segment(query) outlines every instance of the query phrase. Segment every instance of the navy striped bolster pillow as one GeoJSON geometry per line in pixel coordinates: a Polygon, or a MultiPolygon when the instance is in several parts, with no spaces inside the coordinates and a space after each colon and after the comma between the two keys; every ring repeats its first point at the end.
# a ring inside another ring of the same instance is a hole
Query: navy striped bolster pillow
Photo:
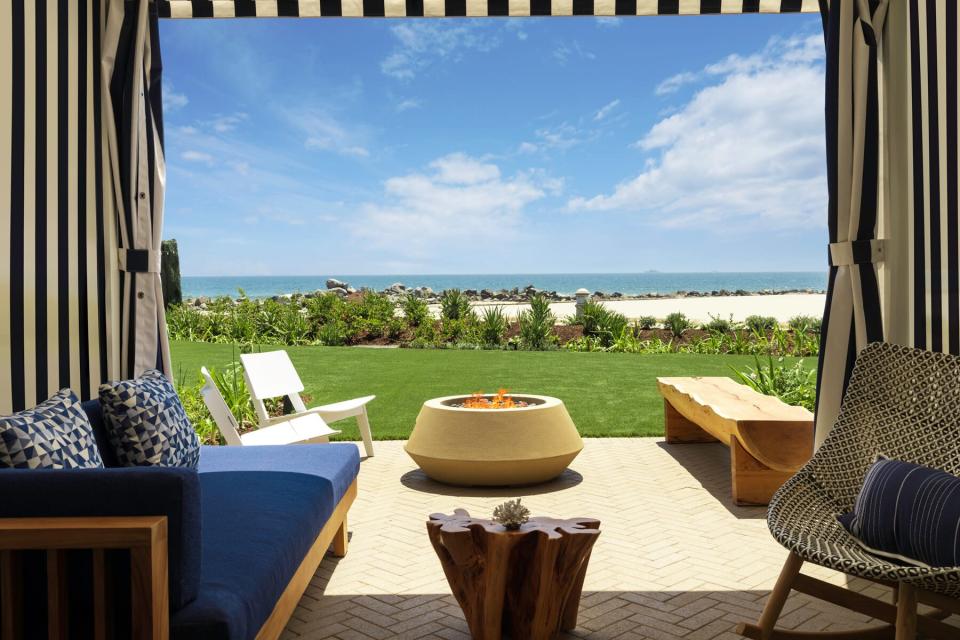
{"type": "Polygon", "coordinates": [[[878,457],[869,470],[855,503],[853,512],[839,516],[840,523],[856,538],[864,549],[873,554],[909,565],[929,567],[960,567],[960,478],[939,470],[906,462],[878,457]]]}

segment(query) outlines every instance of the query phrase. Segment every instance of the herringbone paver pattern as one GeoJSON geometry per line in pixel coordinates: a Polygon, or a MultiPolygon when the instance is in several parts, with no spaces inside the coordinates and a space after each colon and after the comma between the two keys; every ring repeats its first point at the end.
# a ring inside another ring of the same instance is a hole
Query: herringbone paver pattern
{"type": "MultiPolygon", "coordinates": [[[[284,637],[355,639],[420,638],[468,639],[467,628],[427,538],[424,523],[429,513],[463,507],[477,515],[487,515],[503,499],[520,495],[536,515],[585,516],[600,518],[602,534],[594,549],[586,579],[578,629],[566,637],[608,639],[704,640],[737,637],[731,632],[737,621],[755,620],[787,554],[767,533],[763,508],[737,508],[730,500],[728,452],[721,444],[666,446],[660,438],[590,439],[570,470],[550,485],[504,491],[450,487],[429,481],[403,452],[402,442],[376,442],[376,456],[361,463],[358,498],[350,512],[350,549],[345,559],[326,558],[289,624],[284,637]]],[[[786,606],[781,626],[807,630],[856,627],[866,623],[865,618],[795,594],[786,606]]],[[[848,582],[843,575],[807,566],[809,572],[841,585],[848,582]]],[[[849,588],[871,591],[879,587],[851,580],[849,588]]]]}

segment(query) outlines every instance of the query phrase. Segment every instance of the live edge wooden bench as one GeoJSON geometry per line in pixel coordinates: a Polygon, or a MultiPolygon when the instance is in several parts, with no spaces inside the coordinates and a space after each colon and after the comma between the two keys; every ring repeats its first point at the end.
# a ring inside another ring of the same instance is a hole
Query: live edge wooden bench
{"type": "Polygon", "coordinates": [[[666,442],[670,444],[714,442],[719,440],[731,449],[732,498],[739,505],[766,505],[776,490],[808,461],[813,452],[814,431],[813,414],[805,408],[787,405],[777,398],[761,394],[727,377],[664,377],[656,379],[664,403],[666,442]]]}

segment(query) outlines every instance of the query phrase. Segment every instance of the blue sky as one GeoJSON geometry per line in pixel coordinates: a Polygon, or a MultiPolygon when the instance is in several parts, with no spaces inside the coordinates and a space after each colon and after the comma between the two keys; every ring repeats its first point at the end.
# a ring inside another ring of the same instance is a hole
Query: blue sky
{"type": "Polygon", "coordinates": [[[823,47],[818,16],[807,15],[624,18],[620,19],[270,20],[162,20],[167,168],[165,237],[178,238],[185,275],[241,275],[447,273],[817,270],[824,268],[826,242],[823,122],[823,47]]]}

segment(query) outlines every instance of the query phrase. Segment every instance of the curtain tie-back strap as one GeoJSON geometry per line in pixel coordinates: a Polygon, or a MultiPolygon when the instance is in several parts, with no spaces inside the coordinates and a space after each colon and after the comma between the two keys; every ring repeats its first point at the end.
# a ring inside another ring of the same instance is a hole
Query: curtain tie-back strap
{"type": "Polygon", "coordinates": [[[160,273],[160,251],[133,249],[119,249],[119,266],[121,271],[132,273],[160,273]]]}
{"type": "Polygon", "coordinates": [[[884,240],[880,239],[859,240],[831,243],[829,247],[829,258],[830,266],[844,266],[848,265],[878,263],[883,261],[884,255],[884,240]]]}

